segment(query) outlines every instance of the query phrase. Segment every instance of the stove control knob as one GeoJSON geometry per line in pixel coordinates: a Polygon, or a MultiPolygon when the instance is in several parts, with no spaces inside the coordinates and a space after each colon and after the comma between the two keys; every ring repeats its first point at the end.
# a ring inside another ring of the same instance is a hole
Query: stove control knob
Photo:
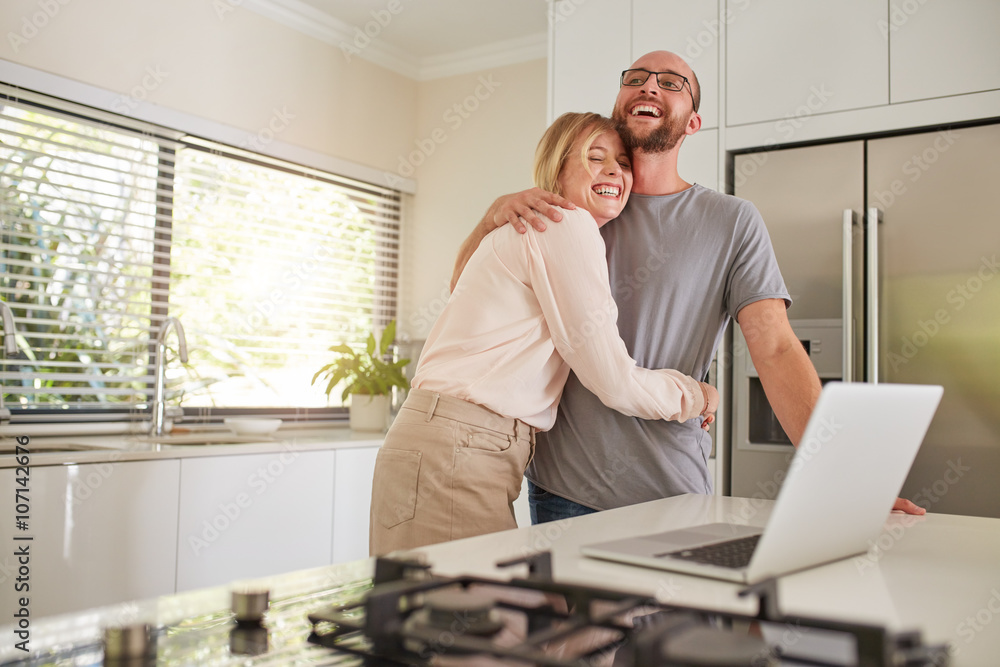
{"type": "Polygon", "coordinates": [[[269,590],[232,590],[232,610],[238,623],[258,624],[263,620],[263,616],[269,606],[269,590]]]}
{"type": "Polygon", "coordinates": [[[109,666],[130,665],[144,665],[147,658],[151,659],[155,654],[151,628],[148,624],[135,624],[135,625],[107,627],[104,631],[104,664],[109,666]]]}

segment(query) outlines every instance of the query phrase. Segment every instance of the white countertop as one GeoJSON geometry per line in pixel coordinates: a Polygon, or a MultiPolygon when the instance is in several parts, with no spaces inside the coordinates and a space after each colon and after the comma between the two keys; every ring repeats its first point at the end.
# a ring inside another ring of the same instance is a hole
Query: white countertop
{"type": "MultiPolygon", "coordinates": [[[[953,667],[993,666],[1000,654],[1000,520],[937,514],[915,517],[892,514],[870,553],[783,577],[778,587],[782,613],[877,624],[896,631],[920,630],[926,643],[951,643],[953,667]]],[[[761,500],[689,495],[618,509],[556,523],[528,527],[418,549],[426,556],[434,572],[443,575],[468,574],[499,578],[525,575],[523,566],[500,571],[494,563],[542,550],[552,551],[555,580],[653,595],[665,603],[740,613],[754,613],[757,603],[737,596],[742,585],[583,558],[578,551],[584,543],[670,529],[704,521],[735,520],[763,526],[773,502],[761,500]]],[[[228,608],[228,586],[38,620],[33,626],[33,641],[38,648],[73,639],[95,638],[105,624],[142,621],[162,625],[193,616],[208,617],[228,608]]],[[[268,578],[253,583],[271,589],[274,599],[370,578],[373,563],[370,559],[268,578]]],[[[0,646],[0,659],[14,655],[7,646],[0,646]]]]}
{"type": "MultiPolygon", "coordinates": [[[[350,448],[379,447],[384,439],[384,433],[353,431],[345,425],[325,425],[308,428],[296,427],[283,428],[270,435],[256,436],[237,435],[222,426],[197,432],[163,436],[154,440],[150,436],[135,434],[110,435],[54,436],[27,436],[31,467],[202,457],[350,448]],[[45,451],[60,446],[81,447],[77,450],[61,451],[45,451]],[[194,444],[205,439],[211,440],[213,444],[194,444]]],[[[11,468],[17,465],[15,455],[0,453],[0,468],[11,468]]],[[[15,437],[4,437],[3,442],[6,451],[12,451],[15,437]]]]}
{"type": "MultiPolygon", "coordinates": [[[[954,649],[952,665],[991,666],[1000,662],[1000,519],[934,514],[918,517],[892,513],[869,553],[780,578],[778,590],[783,613],[877,624],[896,631],[920,630],[926,643],[950,642],[954,649]]],[[[668,530],[698,523],[726,520],[763,526],[774,502],[755,499],[686,495],[589,515],[573,519],[422,548],[436,573],[447,575],[468,574],[496,577],[525,576],[521,567],[512,572],[498,569],[492,564],[540,550],[552,551],[554,577],[559,581],[626,590],[657,597],[661,602],[740,613],[756,612],[756,602],[737,596],[743,585],[581,557],[579,547],[588,543],[668,530]]],[[[834,499],[830,511],[837,511],[834,499]]]]}

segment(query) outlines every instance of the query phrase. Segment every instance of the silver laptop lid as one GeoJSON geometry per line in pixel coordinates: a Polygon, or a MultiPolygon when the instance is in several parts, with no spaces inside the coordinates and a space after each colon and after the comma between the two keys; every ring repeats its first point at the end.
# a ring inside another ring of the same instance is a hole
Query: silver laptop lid
{"type": "Polygon", "coordinates": [[[831,382],[826,384],[793,459],[779,495],[748,568],[747,580],[754,581],[864,552],[878,535],[911,467],[943,393],[941,386],[831,382]]]}

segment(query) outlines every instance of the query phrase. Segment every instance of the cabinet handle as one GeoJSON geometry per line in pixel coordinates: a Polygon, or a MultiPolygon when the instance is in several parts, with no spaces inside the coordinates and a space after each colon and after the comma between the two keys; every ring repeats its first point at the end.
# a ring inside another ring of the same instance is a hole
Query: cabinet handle
{"type": "Polygon", "coordinates": [[[878,237],[878,226],[881,213],[877,207],[869,208],[866,222],[867,244],[866,278],[867,286],[867,337],[868,381],[874,384],[879,382],[879,287],[880,279],[879,270],[878,237]]]}
{"type": "Polygon", "coordinates": [[[853,306],[853,230],[855,219],[854,211],[850,209],[843,210],[842,233],[843,255],[842,285],[843,294],[842,313],[842,339],[843,343],[842,378],[844,382],[854,381],[853,362],[854,355],[853,306]]]}

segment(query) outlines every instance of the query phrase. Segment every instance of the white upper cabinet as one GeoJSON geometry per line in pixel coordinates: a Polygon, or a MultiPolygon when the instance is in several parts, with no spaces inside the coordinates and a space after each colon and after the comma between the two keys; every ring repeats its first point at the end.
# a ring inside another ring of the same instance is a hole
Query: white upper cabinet
{"type": "Polygon", "coordinates": [[[549,14],[553,45],[551,67],[552,104],[550,122],[563,113],[570,111],[583,112],[588,111],[610,116],[619,86],[621,72],[631,63],[631,0],[559,0],[550,3],[549,14]]]}
{"type": "Polygon", "coordinates": [[[693,69],[698,78],[702,92],[700,110],[704,128],[714,128],[719,126],[719,58],[722,23],[729,14],[735,15],[735,8],[720,20],[717,0],[692,0],[682,3],[668,3],[661,0],[633,0],[633,10],[632,33],[633,37],[631,62],[650,51],[663,50],[671,51],[683,57],[693,69]]]}
{"type": "Polygon", "coordinates": [[[685,138],[678,156],[678,171],[681,177],[686,181],[699,184],[705,187],[722,192],[726,191],[719,181],[718,129],[703,129],[695,134],[685,138]]]}
{"type": "Polygon", "coordinates": [[[747,0],[730,0],[727,4],[727,125],[737,125],[769,121],[791,121],[806,116],[889,104],[889,53],[887,37],[888,6],[885,0],[840,0],[834,3],[815,0],[772,0],[752,3],[747,0]]]}
{"type": "Polygon", "coordinates": [[[920,0],[890,0],[888,20],[883,29],[889,37],[891,72],[891,101],[895,103],[1000,89],[1000,3],[995,0],[951,0],[947,2],[927,2],[920,0]]]}

